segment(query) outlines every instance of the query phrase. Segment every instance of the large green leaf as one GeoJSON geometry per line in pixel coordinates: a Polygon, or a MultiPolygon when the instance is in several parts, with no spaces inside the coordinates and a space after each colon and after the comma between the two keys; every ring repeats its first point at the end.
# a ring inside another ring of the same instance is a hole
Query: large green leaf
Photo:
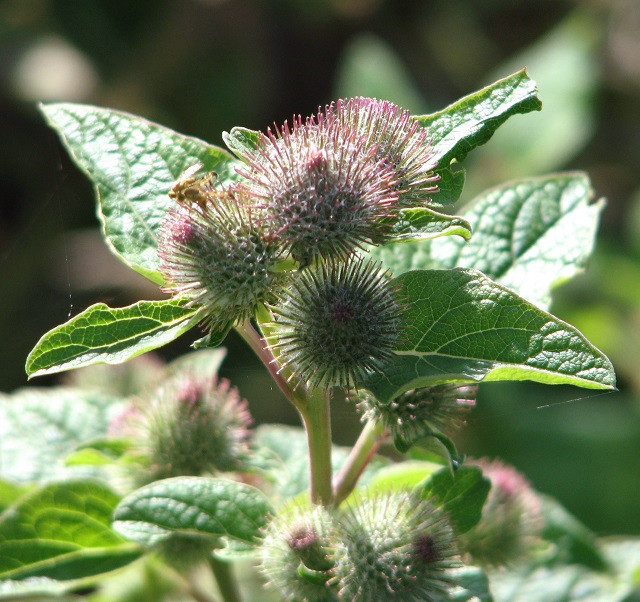
{"type": "Polygon", "coordinates": [[[141,301],[123,308],[110,308],[102,302],[92,306],[70,320],[45,334],[36,345],[27,358],[26,371],[29,377],[63,371],[99,363],[117,364],[169,343],[195,325],[199,319],[198,308],[187,307],[185,300],[169,299],[160,301],[141,301]]]}
{"type": "Polygon", "coordinates": [[[0,517],[0,578],[19,579],[30,577],[47,577],[61,580],[76,579],[113,570],[131,562],[140,556],[141,551],[139,547],[126,542],[110,527],[111,514],[119,499],[108,487],[96,482],[71,481],[50,484],[23,497],[0,517]]]}
{"type": "Polygon", "coordinates": [[[154,482],[131,493],[122,500],[114,511],[114,529],[127,538],[147,546],[156,544],[180,533],[208,536],[226,537],[248,543],[256,543],[272,511],[270,503],[261,491],[246,484],[224,479],[199,477],[177,477],[154,482]]]}
{"type": "Polygon", "coordinates": [[[446,511],[457,533],[464,533],[476,525],[480,520],[483,506],[491,487],[490,481],[482,475],[481,469],[476,466],[463,466],[452,472],[445,467],[430,475],[424,484],[418,487],[422,496],[430,499],[446,511]]]}
{"type": "Polygon", "coordinates": [[[551,289],[584,269],[592,252],[600,214],[604,206],[604,200],[594,201],[594,193],[587,174],[576,172],[525,179],[499,186],[479,195],[463,212],[463,217],[473,225],[474,235],[469,243],[456,239],[434,240],[428,244],[393,245],[373,251],[396,276],[409,269],[463,267],[477,269],[541,307],[546,308],[551,304],[551,289]]]}
{"type": "MultiPolygon", "coordinates": [[[[423,127],[427,128],[438,166],[435,173],[440,173],[445,184],[451,180],[450,164],[454,161],[462,161],[472,149],[487,142],[499,126],[513,115],[541,109],[541,103],[537,96],[536,86],[523,69],[461,99],[436,113],[416,117],[423,127]]],[[[448,194],[441,198],[436,194],[435,200],[442,203],[455,201],[454,195],[448,194]]]]}
{"type": "Polygon", "coordinates": [[[157,241],[158,229],[167,211],[175,203],[167,196],[172,184],[187,168],[200,162],[206,171],[215,171],[222,179],[235,178],[235,160],[226,151],[195,138],[185,136],[136,116],[100,107],[68,103],[54,103],[40,106],[49,123],[59,134],[63,143],[76,163],[82,168],[94,184],[98,202],[98,212],[106,239],[115,253],[130,267],[157,283],[162,283],[162,278],[158,270],[157,241]]]}
{"type": "Polygon", "coordinates": [[[0,396],[0,476],[14,481],[23,482],[57,479],[65,476],[93,474],[97,471],[84,468],[65,466],[65,457],[78,446],[86,442],[106,435],[109,424],[122,411],[123,401],[100,392],[61,387],[45,389],[26,388],[9,395],[0,396]]]}
{"type": "Polygon", "coordinates": [[[524,300],[508,289],[496,283],[478,271],[458,268],[450,270],[418,270],[405,273],[396,279],[402,296],[406,301],[403,317],[405,328],[395,356],[382,375],[374,374],[364,386],[372,391],[380,401],[390,400],[411,388],[449,382],[469,382],[485,380],[531,380],[552,384],[568,384],[597,389],[610,389],[615,387],[615,374],[609,360],[586,340],[584,336],[571,326],[524,300]]]}

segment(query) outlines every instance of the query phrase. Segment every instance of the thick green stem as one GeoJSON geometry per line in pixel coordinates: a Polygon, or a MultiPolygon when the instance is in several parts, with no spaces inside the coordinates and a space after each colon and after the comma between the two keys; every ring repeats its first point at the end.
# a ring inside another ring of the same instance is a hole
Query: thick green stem
{"type": "Polygon", "coordinates": [[[219,560],[213,556],[210,556],[209,563],[216,580],[220,593],[224,602],[242,602],[237,583],[232,571],[232,565],[226,562],[219,560]]]}
{"type": "Polygon", "coordinates": [[[310,490],[312,504],[328,506],[333,504],[331,449],[332,445],[331,434],[330,395],[318,388],[306,400],[300,411],[306,430],[309,449],[310,471],[310,490]]]}
{"type": "Polygon", "coordinates": [[[361,474],[379,447],[383,429],[381,425],[373,421],[368,421],[364,427],[349,456],[335,477],[333,487],[334,504],[337,506],[353,491],[361,474]]]}
{"type": "Polygon", "coordinates": [[[263,363],[282,392],[300,413],[306,430],[309,449],[311,501],[315,504],[328,506],[333,503],[331,451],[331,433],[330,394],[319,389],[311,392],[304,386],[300,385],[296,389],[292,389],[288,382],[283,376],[278,368],[277,361],[265,341],[253,327],[250,322],[246,321],[235,328],[254,351],[263,363]]]}

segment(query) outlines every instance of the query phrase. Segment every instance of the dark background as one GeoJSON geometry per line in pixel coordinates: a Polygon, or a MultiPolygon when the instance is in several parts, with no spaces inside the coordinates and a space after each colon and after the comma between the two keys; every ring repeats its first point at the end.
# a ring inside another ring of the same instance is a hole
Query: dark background
{"type": "MultiPolygon", "coordinates": [[[[514,118],[465,162],[468,174],[463,203],[485,188],[511,178],[564,169],[584,169],[590,173],[597,193],[608,198],[597,249],[588,273],[556,291],[553,312],[579,327],[616,364],[620,392],[602,395],[579,389],[518,384],[484,386],[468,427],[457,438],[461,450],[469,454],[499,456],[523,470],[537,489],[556,496],[599,534],[640,533],[640,260],[640,3],[636,0],[539,0],[535,3],[500,0],[431,2],[379,0],[190,0],[176,1],[82,0],[0,0],[0,383],[3,392],[27,385],[23,362],[41,334],[99,300],[115,306],[161,295],[157,289],[110,257],[97,229],[91,185],[75,168],[35,108],[37,100],[85,102],[129,111],[219,145],[222,131],[239,124],[257,130],[297,113],[308,114],[335,98],[359,94],[387,98],[419,113],[435,110],[525,65],[539,85],[543,112],[514,118]]],[[[257,421],[298,421],[270,383],[266,374],[233,334],[228,340],[229,356],[223,368],[249,399],[257,421]]],[[[335,441],[352,442],[358,425],[350,406],[334,403],[335,441]]],[[[200,333],[192,332],[159,353],[167,359],[183,352],[200,333]]],[[[46,386],[60,381],[54,377],[37,379],[27,386],[46,386]]]]}

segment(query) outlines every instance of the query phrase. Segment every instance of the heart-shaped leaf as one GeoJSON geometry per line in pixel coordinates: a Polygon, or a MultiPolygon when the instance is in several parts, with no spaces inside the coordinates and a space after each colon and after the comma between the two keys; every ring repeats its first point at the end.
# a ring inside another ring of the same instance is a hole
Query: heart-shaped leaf
{"type": "Polygon", "coordinates": [[[163,283],[158,268],[157,243],[159,227],[166,213],[175,203],[167,195],[172,185],[186,169],[197,163],[202,164],[204,172],[215,171],[222,180],[234,179],[236,162],[227,151],[192,137],[181,135],[169,129],[136,116],[113,110],[93,106],[67,103],[57,103],[39,106],[51,126],[55,129],[74,161],[83,169],[94,185],[98,203],[98,214],[102,223],[103,233],[112,250],[129,266],[158,284],[163,283]]]}
{"type": "Polygon", "coordinates": [[[147,546],[154,545],[178,533],[225,537],[252,544],[256,542],[272,511],[272,507],[263,493],[254,487],[241,483],[224,479],[199,477],[176,477],[154,482],[131,493],[122,500],[113,513],[115,530],[127,538],[147,546]]]}
{"type": "Polygon", "coordinates": [[[531,380],[552,384],[567,384],[596,389],[612,389],[615,385],[615,376],[611,362],[573,327],[526,301],[505,287],[494,282],[478,271],[457,268],[450,270],[418,270],[405,273],[396,279],[402,298],[407,300],[403,314],[405,328],[394,358],[386,368],[383,375],[373,375],[365,385],[381,401],[391,400],[408,389],[448,382],[469,382],[485,380],[531,380]]]}
{"type": "Polygon", "coordinates": [[[185,299],[169,299],[160,301],[141,301],[123,308],[110,308],[102,303],[95,304],[65,323],[51,330],[41,338],[27,358],[26,370],[29,377],[59,372],[100,363],[117,364],[169,343],[199,322],[198,308],[187,307],[185,299]]]}
{"type": "Polygon", "coordinates": [[[370,250],[370,254],[380,259],[396,276],[413,269],[437,269],[461,267],[478,269],[542,308],[550,306],[552,288],[574,276],[584,269],[593,250],[595,235],[604,204],[602,200],[594,202],[594,192],[587,175],[579,171],[518,180],[492,189],[482,194],[461,211],[461,216],[473,226],[473,236],[468,243],[454,238],[389,245],[370,250]]]}

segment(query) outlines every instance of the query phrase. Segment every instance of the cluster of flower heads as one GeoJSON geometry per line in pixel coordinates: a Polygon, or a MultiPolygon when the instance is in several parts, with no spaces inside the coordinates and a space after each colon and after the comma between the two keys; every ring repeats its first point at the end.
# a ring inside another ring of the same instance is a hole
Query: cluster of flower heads
{"type": "Polygon", "coordinates": [[[262,303],[275,308],[275,335],[281,334],[280,351],[299,379],[323,386],[349,386],[388,359],[396,341],[399,326],[397,318],[399,305],[380,265],[357,259],[357,252],[367,245],[380,245],[392,239],[394,221],[403,208],[424,205],[437,190],[434,157],[425,131],[407,111],[389,102],[360,97],[334,102],[307,119],[295,117],[291,123],[259,135],[255,143],[234,151],[244,162],[235,182],[220,184],[212,173],[197,176],[198,166],[191,167],[175,184],[170,194],[177,204],[163,222],[159,251],[167,291],[189,298],[191,303],[202,308],[203,318],[215,330],[250,319],[262,303]],[[293,259],[299,270],[287,272],[284,266],[293,259]]]}
{"type": "Polygon", "coordinates": [[[395,599],[407,602],[426,602],[447,599],[452,582],[450,570],[459,566],[453,531],[445,514],[429,501],[409,492],[397,491],[363,497],[344,509],[331,511],[323,508],[285,508],[270,523],[263,542],[261,569],[271,585],[287,600],[329,601],[338,599],[361,601],[395,599]]]}

